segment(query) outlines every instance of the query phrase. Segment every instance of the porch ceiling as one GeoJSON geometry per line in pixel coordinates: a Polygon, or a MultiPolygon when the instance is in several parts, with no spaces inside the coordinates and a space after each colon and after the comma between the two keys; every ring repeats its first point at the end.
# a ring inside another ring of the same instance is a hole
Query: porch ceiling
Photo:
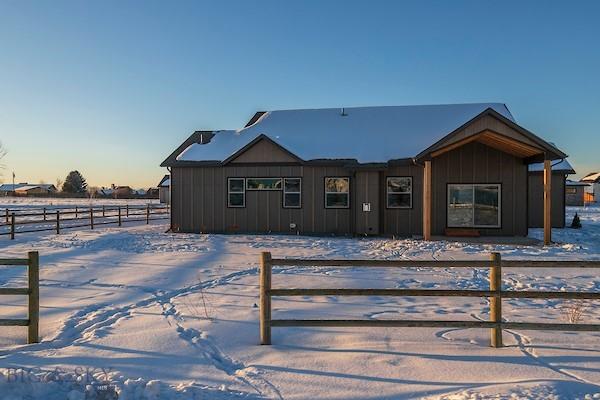
{"type": "Polygon", "coordinates": [[[476,134],[450,144],[431,153],[432,158],[440,155],[460,147],[468,143],[474,142],[478,142],[507,153],[522,158],[528,158],[545,154],[544,153],[544,149],[517,140],[490,130],[485,130],[476,134]]]}

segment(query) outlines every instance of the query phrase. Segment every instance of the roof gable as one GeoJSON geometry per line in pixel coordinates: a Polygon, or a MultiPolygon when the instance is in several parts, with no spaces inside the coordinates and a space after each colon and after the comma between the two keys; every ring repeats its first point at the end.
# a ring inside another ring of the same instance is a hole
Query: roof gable
{"type": "Polygon", "coordinates": [[[280,145],[275,142],[266,135],[261,135],[252,141],[225,160],[224,159],[223,164],[232,163],[298,163],[303,161],[280,145]]]}

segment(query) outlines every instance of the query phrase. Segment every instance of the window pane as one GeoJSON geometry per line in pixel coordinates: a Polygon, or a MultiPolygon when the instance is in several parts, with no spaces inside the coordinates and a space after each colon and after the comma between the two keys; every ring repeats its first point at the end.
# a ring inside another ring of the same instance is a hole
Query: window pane
{"type": "Polygon", "coordinates": [[[230,179],[229,182],[229,191],[232,192],[243,192],[244,190],[244,180],[242,179],[230,179]]]}
{"type": "Polygon", "coordinates": [[[453,227],[467,227],[473,225],[473,189],[472,185],[454,185],[449,186],[448,201],[448,226],[453,227]]]}
{"type": "Polygon", "coordinates": [[[387,189],[389,193],[404,193],[411,192],[411,178],[407,177],[391,177],[387,179],[387,189]]]}
{"type": "Polygon", "coordinates": [[[349,193],[349,178],[325,178],[325,191],[335,193],[349,193]]]}
{"type": "Polygon", "coordinates": [[[411,207],[411,195],[409,194],[400,194],[390,193],[392,194],[388,194],[388,207],[391,208],[407,208],[411,207]]]}
{"type": "Polygon", "coordinates": [[[247,190],[281,190],[281,178],[246,178],[247,186],[247,190]]]}
{"type": "Polygon", "coordinates": [[[285,178],[284,181],[284,186],[285,184],[284,190],[287,192],[300,192],[301,188],[300,178],[285,178]]]}
{"type": "Polygon", "coordinates": [[[340,193],[331,193],[326,194],[326,207],[343,208],[347,208],[349,204],[349,196],[348,194],[340,193]]]}
{"type": "Polygon", "coordinates": [[[243,207],[244,205],[244,194],[242,193],[231,193],[233,194],[229,194],[229,206],[234,207],[243,207]]]}
{"type": "Polygon", "coordinates": [[[476,226],[495,226],[499,225],[499,200],[498,186],[476,186],[474,191],[475,195],[474,220],[476,226]]]}
{"type": "Polygon", "coordinates": [[[300,194],[298,193],[286,193],[284,196],[284,207],[300,207],[300,194]]]}

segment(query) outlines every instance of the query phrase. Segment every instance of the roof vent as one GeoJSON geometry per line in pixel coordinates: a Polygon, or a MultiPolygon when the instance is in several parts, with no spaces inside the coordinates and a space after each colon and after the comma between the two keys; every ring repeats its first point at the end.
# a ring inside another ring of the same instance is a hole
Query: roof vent
{"type": "Polygon", "coordinates": [[[214,133],[209,131],[199,131],[196,133],[199,133],[199,138],[198,143],[201,144],[208,144],[214,136],[214,133]]]}
{"type": "Polygon", "coordinates": [[[345,108],[343,107],[342,106],[340,115],[343,116],[345,116],[349,115],[345,112],[345,108]]]}

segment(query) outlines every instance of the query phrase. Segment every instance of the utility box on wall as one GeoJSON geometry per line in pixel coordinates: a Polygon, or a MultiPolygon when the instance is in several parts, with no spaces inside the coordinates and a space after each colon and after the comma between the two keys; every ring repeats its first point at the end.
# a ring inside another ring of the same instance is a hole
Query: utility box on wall
{"type": "Polygon", "coordinates": [[[371,203],[364,203],[362,204],[363,212],[370,212],[371,210],[371,203]]]}

